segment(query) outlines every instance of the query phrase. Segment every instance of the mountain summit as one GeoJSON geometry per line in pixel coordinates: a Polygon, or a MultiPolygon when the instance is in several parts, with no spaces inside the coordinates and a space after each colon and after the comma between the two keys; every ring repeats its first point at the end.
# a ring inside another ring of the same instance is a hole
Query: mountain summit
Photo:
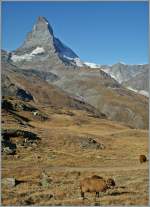
{"type": "Polygon", "coordinates": [[[26,39],[20,49],[26,49],[38,46],[49,47],[50,49],[53,45],[53,41],[54,35],[53,37],[53,32],[52,28],[48,22],[45,18],[40,16],[40,18],[39,16],[36,23],[33,27],[32,31],[29,33],[28,34],[26,39]]]}
{"type": "Polygon", "coordinates": [[[28,33],[26,38],[22,46],[12,53],[11,58],[11,60],[20,66],[22,66],[26,68],[32,66],[30,61],[34,62],[34,66],[36,66],[36,68],[45,69],[45,65],[44,66],[39,63],[39,59],[41,63],[41,61],[46,61],[44,62],[48,64],[47,65],[46,67],[50,67],[45,70],[47,70],[51,69],[51,68],[56,66],[59,67],[70,66],[79,67],[83,66],[83,65],[79,57],[68,47],[64,44],[57,38],[54,35],[52,27],[46,19],[46,18],[39,16],[36,22],[33,27],[31,32],[28,33]]]}

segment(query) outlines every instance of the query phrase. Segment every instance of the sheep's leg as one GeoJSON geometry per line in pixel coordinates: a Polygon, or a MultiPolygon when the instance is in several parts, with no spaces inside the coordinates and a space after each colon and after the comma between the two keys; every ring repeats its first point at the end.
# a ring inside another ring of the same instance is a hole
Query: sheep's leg
{"type": "Polygon", "coordinates": [[[97,192],[96,192],[94,201],[96,202],[96,200],[97,192]]]}
{"type": "Polygon", "coordinates": [[[84,192],[81,191],[81,196],[83,199],[84,201],[84,192]]]}
{"type": "Polygon", "coordinates": [[[99,192],[95,192],[97,193],[97,197],[99,197],[99,192]]]}

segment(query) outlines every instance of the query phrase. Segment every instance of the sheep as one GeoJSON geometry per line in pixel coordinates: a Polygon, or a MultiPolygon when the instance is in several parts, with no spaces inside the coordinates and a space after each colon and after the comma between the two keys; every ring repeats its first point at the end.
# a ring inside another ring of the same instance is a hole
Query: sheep
{"type": "Polygon", "coordinates": [[[103,177],[97,175],[93,175],[91,178],[99,179],[103,179],[103,177]]]}
{"type": "Polygon", "coordinates": [[[139,159],[140,161],[140,163],[146,162],[147,160],[146,156],[144,155],[140,155],[139,159]]]}
{"type": "Polygon", "coordinates": [[[85,178],[82,180],[80,182],[81,197],[84,199],[84,196],[85,192],[92,192],[90,193],[94,192],[96,193],[95,196],[95,200],[97,195],[98,198],[99,196],[99,192],[106,192],[106,190],[115,186],[115,181],[113,179],[109,178],[107,181],[100,177],[101,176],[93,175],[95,176],[85,178]]]}

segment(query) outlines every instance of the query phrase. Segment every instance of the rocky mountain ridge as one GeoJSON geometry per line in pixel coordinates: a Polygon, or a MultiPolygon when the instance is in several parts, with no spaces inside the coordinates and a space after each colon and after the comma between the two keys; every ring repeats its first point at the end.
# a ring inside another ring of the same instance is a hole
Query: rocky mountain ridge
{"type": "Polygon", "coordinates": [[[148,64],[130,65],[125,64],[121,63],[118,63],[111,66],[105,66],[104,69],[102,65],[101,68],[104,72],[105,72],[111,75],[111,77],[115,78],[117,81],[125,86],[132,88],[139,91],[142,90],[148,93],[149,90],[148,85],[148,79],[149,75],[148,70],[149,72],[149,66],[148,64]],[[137,82],[136,84],[134,83],[137,82]]]}

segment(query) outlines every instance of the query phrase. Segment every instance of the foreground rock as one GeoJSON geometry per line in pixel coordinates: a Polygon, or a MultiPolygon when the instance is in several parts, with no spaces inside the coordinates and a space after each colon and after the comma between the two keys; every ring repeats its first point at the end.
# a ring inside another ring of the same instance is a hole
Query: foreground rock
{"type": "Polygon", "coordinates": [[[1,180],[1,184],[6,187],[11,188],[15,187],[16,185],[16,179],[14,178],[4,178],[1,180]]]}
{"type": "Polygon", "coordinates": [[[16,151],[19,146],[25,146],[27,147],[34,143],[38,140],[39,140],[38,136],[35,133],[27,131],[15,129],[2,129],[2,153],[8,155],[12,155],[16,154],[16,151]]]}

